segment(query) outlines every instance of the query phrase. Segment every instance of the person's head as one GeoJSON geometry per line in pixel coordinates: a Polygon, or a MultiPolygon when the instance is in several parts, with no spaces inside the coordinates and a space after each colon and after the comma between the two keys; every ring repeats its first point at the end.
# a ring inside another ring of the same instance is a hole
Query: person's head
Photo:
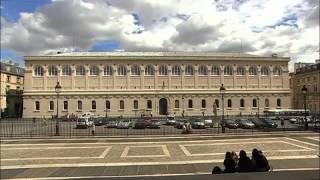
{"type": "Polygon", "coordinates": [[[212,171],[212,174],[221,174],[222,172],[221,168],[219,166],[215,166],[212,171]]]}
{"type": "Polygon", "coordinates": [[[259,152],[255,147],[252,151],[252,157],[257,157],[259,154],[259,152]]]}
{"type": "Polygon", "coordinates": [[[225,159],[231,159],[231,153],[230,152],[226,152],[225,157],[225,159]]]}
{"type": "Polygon", "coordinates": [[[235,158],[236,156],[237,158],[237,155],[233,150],[231,153],[231,156],[235,158]]]}
{"type": "Polygon", "coordinates": [[[247,156],[246,152],[243,150],[242,149],[239,153],[240,158],[243,158],[247,156]]]}

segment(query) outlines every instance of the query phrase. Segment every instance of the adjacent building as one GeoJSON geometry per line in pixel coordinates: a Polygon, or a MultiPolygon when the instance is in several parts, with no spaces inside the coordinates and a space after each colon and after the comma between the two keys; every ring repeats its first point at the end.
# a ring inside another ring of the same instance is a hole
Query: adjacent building
{"type": "Polygon", "coordinates": [[[317,62],[310,65],[299,68],[298,67],[292,75],[291,74],[292,92],[293,96],[292,97],[292,104],[293,108],[298,109],[304,109],[304,95],[303,95],[301,90],[304,85],[307,87],[308,91],[307,90],[306,101],[307,109],[308,109],[313,113],[320,113],[320,61],[315,61],[317,62]]]}
{"type": "Polygon", "coordinates": [[[17,63],[10,61],[1,60],[0,65],[0,78],[1,82],[0,101],[0,117],[8,116],[13,117],[18,117],[22,115],[22,95],[24,80],[24,69],[20,67],[17,63]]]}
{"type": "Polygon", "coordinates": [[[60,116],[68,114],[81,114],[85,112],[91,112],[95,114],[113,116],[134,116],[142,112],[150,113],[155,116],[170,114],[182,115],[212,115],[215,110],[221,115],[223,103],[225,115],[255,114],[266,109],[291,108],[291,102],[288,73],[288,57],[266,56],[261,56],[233,53],[182,52],[75,52],[71,53],[59,53],[55,55],[37,56],[25,56],[25,63],[26,68],[25,75],[24,108],[23,117],[50,117],[57,114],[57,101],[60,116]],[[223,102],[219,90],[222,83],[226,89],[223,102]],[[58,81],[62,88],[58,98],[55,88],[58,81]]]}

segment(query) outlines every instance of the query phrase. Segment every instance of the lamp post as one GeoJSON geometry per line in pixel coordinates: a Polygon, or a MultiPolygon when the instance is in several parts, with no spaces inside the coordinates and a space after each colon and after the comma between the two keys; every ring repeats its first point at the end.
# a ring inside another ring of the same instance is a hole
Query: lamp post
{"type": "Polygon", "coordinates": [[[259,107],[260,109],[259,105],[260,99],[258,96],[257,99],[258,103],[257,101],[258,111],[257,115],[259,119],[259,107]]]}
{"type": "Polygon", "coordinates": [[[307,89],[305,85],[304,85],[301,90],[303,95],[304,95],[304,112],[305,110],[304,115],[305,117],[304,122],[305,128],[308,129],[307,114],[306,105],[307,107],[306,101],[306,97],[308,89],[307,89]]]}
{"type": "Polygon", "coordinates": [[[56,127],[55,131],[56,129],[55,135],[58,136],[60,135],[59,126],[59,97],[61,90],[61,86],[59,82],[58,81],[55,87],[55,91],[57,95],[57,104],[56,119],[56,127]]]}
{"type": "Polygon", "coordinates": [[[184,105],[185,101],[184,100],[184,95],[182,98],[182,103],[183,109],[182,114],[182,118],[184,118],[185,108],[184,110],[184,105]]]}
{"type": "Polygon", "coordinates": [[[224,94],[226,89],[225,88],[223,84],[221,84],[220,91],[222,102],[222,118],[221,123],[222,129],[222,133],[225,133],[225,129],[224,118],[224,94]]]}
{"type": "Polygon", "coordinates": [[[22,103],[20,102],[22,102],[20,98],[21,92],[20,86],[19,88],[18,86],[16,91],[17,95],[17,99],[18,103],[16,104],[18,104],[17,108],[19,109],[17,109],[18,115],[17,113],[18,117],[21,117],[21,109],[22,103]]]}
{"type": "Polygon", "coordinates": [[[108,100],[108,96],[106,96],[106,115],[105,115],[107,119],[108,115],[108,111],[109,109],[108,106],[108,102],[107,104],[108,100]]]}

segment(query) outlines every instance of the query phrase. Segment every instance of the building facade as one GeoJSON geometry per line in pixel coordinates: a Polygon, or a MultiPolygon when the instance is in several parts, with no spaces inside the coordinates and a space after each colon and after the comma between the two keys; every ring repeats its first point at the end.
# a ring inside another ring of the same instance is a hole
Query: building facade
{"type": "Polygon", "coordinates": [[[288,75],[288,57],[266,57],[243,54],[228,54],[193,52],[111,52],[97,53],[82,52],[78,53],[66,53],[44,56],[25,56],[25,62],[26,68],[25,77],[24,108],[23,117],[50,117],[56,115],[58,101],[59,116],[67,114],[80,114],[84,112],[91,112],[95,114],[113,116],[135,116],[142,112],[147,112],[155,116],[168,114],[185,115],[212,115],[214,110],[221,114],[222,101],[219,89],[222,83],[226,89],[224,96],[225,115],[254,114],[261,112],[265,109],[291,108],[291,102],[288,75]],[[58,100],[54,89],[58,81],[62,87],[58,100]]]}
{"type": "Polygon", "coordinates": [[[308,109],[313,113],[320,113],[320,63],[316,63],[318,64],[314,64],[300,68],[296,69],[296,72],[291,76],[292,88],[292,102],[293,108],[298,109],[304,109],[304,95],[303,95],[301,90],[304,85],[307,87],[308,91],[307,90],[306,101],[307,109],[308,109]]]}
{"type": "Polygon", "coordinates": [[[11,61],[7,61],[1,60],[0,65],[0,79],[1,83],[0,100],[0,117],[7,116],[20,115],[22,114],[17,111],[22,112],[21,107],[22,107],[22,95],[24,80],[24,69],[20,67],[19,66],[18,64],[14,63],[11,61]],[[21,98],[18,98],[18,96],[21,96],[21,98]],[[9,99],[12,98],[11,100],[9,99]]]}

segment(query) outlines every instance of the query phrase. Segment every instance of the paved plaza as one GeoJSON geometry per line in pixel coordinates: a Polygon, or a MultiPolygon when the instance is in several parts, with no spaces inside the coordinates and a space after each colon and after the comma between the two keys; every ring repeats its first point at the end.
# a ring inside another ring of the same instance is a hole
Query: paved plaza
{"type": "Polygon", "coordinates": [[[262,150],[268,159],[274,171],[289,169],[296,169],[319,170],[319,134],[315,133],[292,135],[288,134],[281,135],[266,135],[218,137],[187,137],[178,139],[170,138],[156,138],[136,139],[132,138],[124,139],[101,138],[73,139],[24,139],[18,140],[12,139],[2,140],[1,147],[1,163],[2,179],[33,177],[34,178],[49,177],[112,176],[129,176],[163,174],[186,174],[190,173],[203,174],[207,174],[211,172],[213,166],[217,165],[222,166],[224,155],[226,151],[234,151],[238,153],[241,149],[246,150],[250,156],[252,148],[257,148],[262,150]]]}

